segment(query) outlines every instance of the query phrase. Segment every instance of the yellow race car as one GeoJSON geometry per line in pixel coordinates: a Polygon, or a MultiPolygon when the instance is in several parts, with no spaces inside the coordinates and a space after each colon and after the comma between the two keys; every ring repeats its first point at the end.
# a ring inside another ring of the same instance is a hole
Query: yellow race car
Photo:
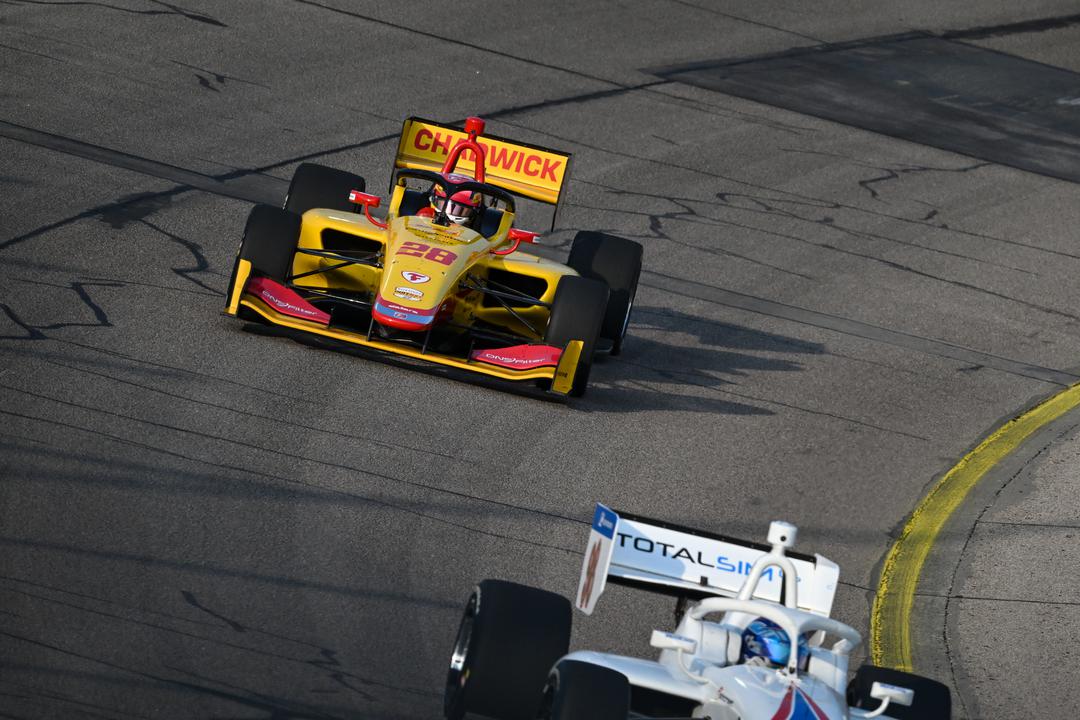
{"type": "Polygon", "coordinates": [[[581,396],[586,390],[594,352],[619,353],[624,342],[642,263],[641,244],[603,233],[585,231],[577,233],[566,265],[520,250],[521,243],[535,243],[538,233],[514,228],[516,201],[523,198],[554,205],[553,224],[568,176],[570,154],[484,135],[484,121],[469,117],[463,130],[412,117],[403,124],[385,220],[371,214],[382,200],[366,192],[363,177],[309,162],[298,166],[282,209],[258,204],[249,215],[227,293],[225,313],[356,346],[511,381],[532,383],[555,394],[581,396]]]}

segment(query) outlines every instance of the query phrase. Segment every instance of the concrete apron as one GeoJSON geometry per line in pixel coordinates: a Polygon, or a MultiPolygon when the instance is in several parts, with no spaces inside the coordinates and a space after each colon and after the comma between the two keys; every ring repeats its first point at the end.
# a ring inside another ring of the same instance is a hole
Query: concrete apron
{"type": "Polygon", "coordinates": [[[922,570],[910,622],[915,672],[948,682],[954,689],[953,714],[956,718],[1022,718],[1049,716],[1061,708],[1080,707],[1080,686],[1075,681],[1075,666],[1080,657],[1080,497],[1077,476],[1080,471],[1080,410],[1076,408],[1044,426],[986,474],[944,526],[922,570]]]}

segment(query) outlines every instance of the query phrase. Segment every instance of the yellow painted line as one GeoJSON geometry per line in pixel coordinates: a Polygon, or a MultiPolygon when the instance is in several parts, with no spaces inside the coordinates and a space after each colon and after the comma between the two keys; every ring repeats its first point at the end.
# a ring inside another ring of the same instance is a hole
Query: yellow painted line
{"type": "Polygon", "coordinates": [[[918,505],[886,557],[871,614],[870,639],[870,652],[873,664],[912,672],[910,620],[916,590],[924,563],[942,527],[972,489],[994,466],[1011,453],[1035,432],[1080,404],[1080,384],[1076,384],[1039,404],[1001,426],[950,469],[918,505]]]}

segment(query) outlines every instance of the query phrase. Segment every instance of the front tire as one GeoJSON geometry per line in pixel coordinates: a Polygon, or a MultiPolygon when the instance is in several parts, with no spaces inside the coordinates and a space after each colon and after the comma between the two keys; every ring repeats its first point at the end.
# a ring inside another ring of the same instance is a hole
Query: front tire
{"type": "Polygon", "coordinates": [[[570,340],[583,340],[583,346],[570,395],[580,398],[586,390],[596,344],[605,316],[609,293],[606,285],[599,281],[578,276],[568,275],[561,278],[556,289],[545,337],[545,344],[563,349],[570,340]]]}
{"type": "Polygon", "coordinates": [[[563,660],[550,673],[539,718],[543,720],[627,720],[630,707],[630,685],[626,676],[612,669],[579,661],[563,660]]]}
{"type": "Polygon", "coordinates": [[[545,681],[551,668],[568,650],[571,627],[571,609],[568,599],[551,592],[500,580],[484,580],[475,589],[466,606],[451,658],[444,698],[444,715],[449,720],[460,720],[468,712],[505,720],[534,720],[540,705],[545,681]]]}
{"type": "Polygon", "coordinates": [[[364,191],[366,186],[363,177],[344,171],[313,163],[302,163],[295,171],[284,205],[285,210],[300,215],[312,208],[328,209],[355,213],[355,207],[349,200],[350,190],[364,191]]]}
{"type": "Polygon", "coordinates": [[[301,224],[301,217],[280,209],[265,205],[257,205],[252,210],[247,220],[238,258],[249,260],[256,271],[278,282],[283,282],[289,273],[298,242],[301,224]]]}
{"type": "Polygon", "coordinates": [[[880,701],[869,696],[874,682],[881,682],[908,688],[914,691],[913,704],[909,707],[890,704],[885,712],[886,716],[900,720],[951,720],[951,695],[947,686],[929,678],[897,670],[869,665],[863,665],[858,669],[847,690],[848,705],[866,710],[874,710],[880,705],[880,701]]]}
{"type": "Polygon", "coordinates": [[[600,336],[611,341],[611,355],[620,354],[627,331],[642,267],[643,247],[639,243],[615,236],[593,231],[580,231],[574,238],[567,264],[584,277],[602,281],[609,287],[610,294],[600,336]]]}

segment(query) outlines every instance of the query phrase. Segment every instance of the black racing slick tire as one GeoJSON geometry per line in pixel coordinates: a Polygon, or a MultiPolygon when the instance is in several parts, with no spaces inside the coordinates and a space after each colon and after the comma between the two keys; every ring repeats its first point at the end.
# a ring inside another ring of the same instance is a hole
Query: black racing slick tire
{"type": "Polygon", "coordinates": [[[871,697],[870,693],[874,682],[880,682],[907,688],[914,691],[913,705],[907,707],[890,703],[885,712],[886,716],[900,720],[951,720],[951,695],[948,687],[940,682],[921,676],[897,670],[869,665],[863,665],[857,671],[847,689],[847,699],[850,706],[865,710],[875,710],[880,706],[881,701],[871,697]]]}
{"type": "Polygon", "coordinates": [[[283,282],[289,273],[298,242],[301,224],[301,217],[281,209],[265,205],[256,205],[249,214],[238,257],[251,262],[254,270],[278,282],[283,282]]]}
{"type": "Polygon", "coordinates": [[[557,286],[545,335],[545,344],[563,349],[570,340],[583,340],[583,347],[570,396],[581,397],[586,391],[597,341],[605,315],[609,292],[605,284],[597,280],[572,275],[562,276],[557,286]]]}
{"type": "Polygon", "coordinates": [[[313,163],[304,163],[296,167],[284,205],[285,210],[300,215],[313,208],[329,209],[355,213],[355,205],[349,201],[349,195],[352,190],[365,191],[365,178],[348,172],[313,163]]]}
{"type": "Polygon", "coordinates": [[[636,294],[642,266],[643,249],[640,243],[615,236],[593,231],[582,231],[575,235],[567,264],[582,276],[604,282],[608,285],[610,293],[606,312],[600,335],[611,342],[611,355],[617,355],[621,352],[636,294]]]}
{"type": "Polygon", "coordinates": [[[539,717],[543,720],[627,720],[630,708],[630,685],[626,676],[612,669],[580,661],[563,660],[550,672],[539,717]]]}
{"type": "Polygon", "coordinates": [[[571,609],[569,601],[558,594],[510,582],[490,579],[481,582],[475,589],[466,606],[451,658],[444,698],[444,715],[449,720],[461,720],[467,712],[503,720],[534,720],[539,709],[546,680],[552,667],[568,650],[571,627],[571,609]]]}

